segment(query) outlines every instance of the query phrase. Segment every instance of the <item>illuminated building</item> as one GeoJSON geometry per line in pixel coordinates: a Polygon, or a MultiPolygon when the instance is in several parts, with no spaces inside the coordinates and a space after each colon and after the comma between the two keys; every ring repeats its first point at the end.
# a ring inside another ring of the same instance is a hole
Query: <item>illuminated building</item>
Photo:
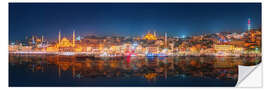
{"type": "Polygon", "coordinates": [[[148,52],[149,53],[157,54],[159,50],[159,48],[157,47],[146,47],[146,49],[148,52]]]}
{"type": "Polygon", "coordinates": [[[73,44],[71,43],[70,42],[65,36],[61,41],[62,42],[58,43],[58,47],[73,47],[73,44]]]}
{"type": "Polygon", "coordinates": [[[231,54],[229,55],[238,56],[243,53],[244,49],[241,47],[236,47],[233,45],[214,45],[214,48],[216,52],[216,54],[221,54],[225,56],[231,54]]]}
{"type": "Polygon", "coordinates": [[[239,47],[243,47],[245,45],[245,41],[241,40],[233,40],[228,43],[231,45],[238,46],[239,47]]]}
{"type": "Polygon", "coordinates": [[[31,52],[32,50],[32,46],[23,46],[19,48],[21,49],[19,50],[26,52],[31,52]]]}
{"type": "Polygon", "coordinates": [[[188,49],[193,53],[197,53],[200,52],[201,48],[201,45],[199,44],[197,44],[192,46],[188,49]]]}
{"type": "Polygon", "coordinates": [[[248,33],[245,44],[245,48],[248,54],[260,54],[261,50],[261,31],[259,30],[250,30],[248,33]]]}
{"type": "Polygon", "coordinates": [[[143,40],[144,39],[149,40],[157,40],[157,37],[149,32],[144,36],[143,40]]]}
{"type": "Polygon", "coordinates": [[[73,51],[73,44],[71,43],[70,42],[68,39],[64,37],[61,41],[62,42],[58,43],[58,48],[60,52],[62,51],[66,52],[67,51],[73,51]]]}
{"type": "Polygon", "coordinates": [[[8,48],[9,52],[14,52],[19,50],[21,46],[19,45],[9,45],[8,48]]]}
{"type": "Polygon", "coordinates": [[[232,45],[214,45],[214,49],[217,51],[232,51],[234,48],[234,46],[232,45]]]}
{"type": "Polygon", "coordinates": [[[49,46],[51,47],[47,47],[46,50],[48,52],[58,52],[58,48],[54,46],[49,46]]]}
{"type": "Polygon", "coordinates": [[[38,37],[33,35],[31,38],[27,38],[26,36],[26,43],[27,41],[29,46],[30,45],[34,46],[42,44],[43,40],[43,35],[42,37],[38,37]]]}
{"type": "Polygon", "coordinates": [[[56,45],[58,49],[58,51],[63,52],[67,52],[76,51],[74,50],[78,51],[82,49],[75,49],[75,31],[73,31],[73,35],[72,42],[71,42],[65,37],[61,38],[61,32],[59,32],[58,40],[59,40],[57,45],[56,45]]]}

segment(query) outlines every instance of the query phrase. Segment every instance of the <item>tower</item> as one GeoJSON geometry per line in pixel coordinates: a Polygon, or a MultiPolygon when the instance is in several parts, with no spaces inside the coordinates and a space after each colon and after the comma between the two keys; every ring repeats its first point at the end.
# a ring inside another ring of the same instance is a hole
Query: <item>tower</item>
{"type": "Polygon", "coordinates": [[[73,40],[72,38],[73,42],[72,40],[72,46],[75,47],[75,31],[73,31],[73,40]]]}
{"type": "Polygon", "coordinates": [[[43,35],[42,34],[41,43],[43,43],[44,39],[43,35]]]}
{"type": "Polygon", "coordinates": [[[35,39],[33,35],[32,38],[32,44],[35,44],[35,39]]]}
{"type": "Polygon", "coordinates": [[[58,44],[60,44],[61,40],[61,31],[59,31],[58,38],[58,44]]]}
{"type": "Polygon", "coordinates": [[[248,20],[248,32],[251,28],[251,21],[249,17],[248,20]]]}
{"type": "Polygon", "coordinates": [[[156,31],[154,31],[154,35],[156,38],[156,31]]]}
{"type": "Polygon", "coordinates": [[[165,32],[164,42],[165,40],[164,44],[165,42],[165,48],[167,48],[167,32],[165,32]]]}

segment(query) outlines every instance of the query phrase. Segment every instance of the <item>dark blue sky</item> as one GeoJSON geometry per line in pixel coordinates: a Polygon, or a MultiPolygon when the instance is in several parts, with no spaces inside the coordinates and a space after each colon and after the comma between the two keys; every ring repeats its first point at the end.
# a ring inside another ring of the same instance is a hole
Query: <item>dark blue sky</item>
{"type": "Polygon", "coordinates": [[[74,29],[77,35],[84,35],[90,33],[95,34],[106,35],[110,34],[140,36],[150,30],[154,30],[161,33],[166,32],[172,35],[196,35],[204,33],[211,33],[227,31],[241,32],[247,29],[247,22],[248,18],[251,18],[252,29],[261,27],[261,3],[218,3],[168,3],[149,3],[145,4],[141,3],[115,3],[111,4],[101,3],[97,4],[77,3],[78,4],[69,3],[9,3],[9,40],[22,40],[25,36],[38,35],[43,35],[50,40],[55,39],[56,41],[58,31],[61,30],[64,36],[70,37],[74,29]]]}

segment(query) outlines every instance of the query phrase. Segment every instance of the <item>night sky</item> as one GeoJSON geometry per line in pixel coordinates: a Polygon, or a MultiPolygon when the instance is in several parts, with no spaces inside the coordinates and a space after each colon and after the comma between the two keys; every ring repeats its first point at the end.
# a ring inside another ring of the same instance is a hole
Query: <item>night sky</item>
{"type": "Polygon", "coordinates": [[[13,41],[16,40],[23,40],[25,36],[39,35],[38,36],[44,35],[48,40],[57,40],[58,31],[61,30],[63,36],[71,37],[73,30],[76,30],[76,35],[96,34],[101,35],[111,35],[109,34],[127,36],[140,36],[150,31],[157,31],[159,35],[166,31],[171,35],[196,35],[204,33],[211,33],[228,31],[233,32],[241,32],[247,30],[247,22],[249,17],[251,20],[252,28],[261,28],[261,3],[255,3],[215,3],[176,3],[149,3],[145,4],[141,3],[115,3],[111,4],[107,3],[75,3],[77,4],[69,3],[9,3],[9,40],[13,41]]]}

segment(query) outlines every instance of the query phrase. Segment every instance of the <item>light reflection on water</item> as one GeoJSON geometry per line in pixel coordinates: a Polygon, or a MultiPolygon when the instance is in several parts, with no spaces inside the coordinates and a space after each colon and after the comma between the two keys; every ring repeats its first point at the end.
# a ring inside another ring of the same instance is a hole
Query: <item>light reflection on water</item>
{"type": "Polygon", "coordinates": [[[9,85],[12,86],[233,86],[237,83],[238,71],[237,65],[255,65],[261,62],[260,57],[253,58],[233,57],[130,57],[108,58],[79,58],[75,56],[44,55],[15,55],[9,54],[9,85]]]}

